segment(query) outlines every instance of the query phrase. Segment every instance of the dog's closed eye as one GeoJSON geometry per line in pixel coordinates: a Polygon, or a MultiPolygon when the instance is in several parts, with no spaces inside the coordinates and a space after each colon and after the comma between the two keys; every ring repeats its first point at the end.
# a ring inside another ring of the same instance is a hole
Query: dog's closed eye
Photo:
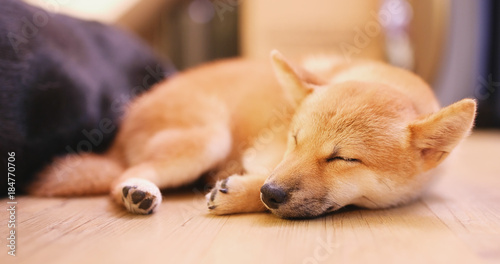
{"type": "Polygon", "coordinates": [[[333,156],[333,155],[329,157],[326,160],[327,163],[332,162],[338,160],[340,160],[348,162],[361,162],[361,160],[357,159],[344,157],[340,156],[333,156]]]}
{"type": "Polygon", "coordinates": [[[353,158],[351,158],[340,155],[340,148],[337,146],[336,146],[333,151],[331,155],[324,160],[328,163],[333,162],[339,160],[352,163],[361,163],[361,160],[353,158]]]}

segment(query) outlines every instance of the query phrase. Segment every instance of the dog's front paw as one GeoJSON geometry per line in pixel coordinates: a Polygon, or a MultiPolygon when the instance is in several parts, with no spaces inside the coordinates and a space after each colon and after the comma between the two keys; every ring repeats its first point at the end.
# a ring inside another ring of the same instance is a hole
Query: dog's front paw
{"type": "Polygon", "coordinates": [[[218,181],[215,186],[206,196],[208,209],[213,214],[219,215],[250,212],[257,212],[266,210],[264,205],[260,200],[260,188],[264,180],[260,178],[262,177],[233,175],[223,180],[218,181]]]}
{"type": "Polygon", "coordinates": [[[222,210],[223,211],[227,211],[228,210],[224,210],[225,204],[225,203],[230,202],[230,198],[228,194],[228,188],[227,184],[230,178],[226,178],[226,179],[218,181],[214,187],[205,197],[206,197],[208,209],[211,210],[211,213],[218,214],[223,214],[222,210]]]}
{"type": "Polygon", "coordinates": [[[160,192],[157,186],[150,182],[145,180],[137,181],[128,181],[121,185],[121,199],[126,209],[130,212],[136,214],[151,214],[157,209],[157,205],[161,203],[162,197],[160,192]]]}

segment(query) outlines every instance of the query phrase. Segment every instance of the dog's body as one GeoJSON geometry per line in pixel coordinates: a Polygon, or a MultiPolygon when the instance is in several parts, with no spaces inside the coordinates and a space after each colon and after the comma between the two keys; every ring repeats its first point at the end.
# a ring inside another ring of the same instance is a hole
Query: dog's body
{"type": "Polygon", "coordinates": [[[466,99],[441,110],[431,90],[421,79],[409,72],[380,63],[363,61],[345,65],[335,58],[321,57],[307,61],[300,67],[291,66],[277,51],[271,55],[275,73],[265,64],[234,60],[210,64],[185,72],[158,86],[134,102],[110,151],[105,156],[87,155],[65,157],[43,171],[39,182],[33,186],[32,192],[44,195],[67,195],[101,193],[110,191],[115,200],[134,213],[152,213],[162,198],[158,188],[176,187],[194,181],[207,171],[216,171],[217,178],[221,179],[207,196],[210,212],[220,214],[262,211],[268,209],[282,217],[314,217],[353,204],[370,208],[382,208],[406,202],[417,197],[430,178],[427,172],[438,165],[445,157],[471,129],[475,113],[475,101],[466,99]],[[62,175],[68,180],[61,183],[56,175],[62,175]]]}

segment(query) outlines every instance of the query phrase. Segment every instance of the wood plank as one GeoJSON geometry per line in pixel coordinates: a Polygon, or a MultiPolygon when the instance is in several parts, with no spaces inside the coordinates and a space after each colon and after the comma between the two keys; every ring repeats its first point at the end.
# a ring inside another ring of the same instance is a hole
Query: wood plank
{"type": "MultiPolygon", "coordinates": [[[[106,197],[67,198],[40,198],[24,196],[17,198],[17,257],[8,256],[6,246],[0,254],[0,263],[261,263],[499,263],[500,257],[500,132],[477,132],[465,141],[461,149],[452,157],[444,173],[435,182],[424,197],[409,205],[391,209],[377,210],[349,209],[312,220],[284,220],[267,213],[226,216],[208,216],[203,195],[199,192],[189,191],[166,194],[160,212],[151,216],[132,216],[117,207],[106,197]]],[[[7,227],[8,214],[1,213],[0,233],[5,239],[10,231],[7,227]]],[[[4,199],[0,201],[6,208],[8,200],[4,199]]]]}

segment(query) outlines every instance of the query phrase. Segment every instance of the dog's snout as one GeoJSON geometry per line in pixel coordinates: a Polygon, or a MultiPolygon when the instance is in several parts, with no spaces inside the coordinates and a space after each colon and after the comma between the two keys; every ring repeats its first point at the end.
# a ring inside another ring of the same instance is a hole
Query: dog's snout
{"type": "Polygon", "coordinates": [[[287,195],[285,191],[279,187],[275,185],[267,183],[268,184],[264,184],[261,188],[261,194],[262,200],[269,208],[273,209],[277,209],[280,205],[280,204],[284,203],[287,197],[287,195]]]}

